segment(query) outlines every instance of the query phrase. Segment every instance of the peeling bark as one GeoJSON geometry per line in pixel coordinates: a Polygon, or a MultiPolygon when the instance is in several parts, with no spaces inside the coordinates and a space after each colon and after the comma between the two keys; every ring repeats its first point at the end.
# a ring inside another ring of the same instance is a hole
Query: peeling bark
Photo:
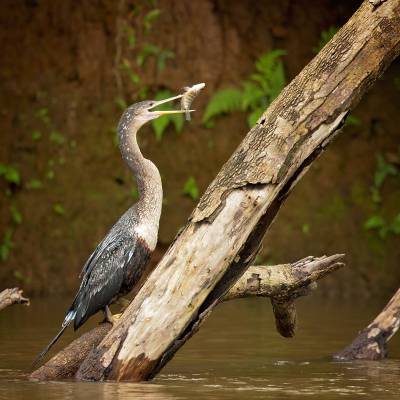
{"type": "Polygon", "coordinates": [[[11,305],[16,304],[24,304],[28,306],[29,306],[29,299],[22,296],[23,291],[18,288],[13,288],[11,289],[6,289],[1,292],[0,293],[0,311],[5,308],[11,305]]]}
{"type": "Polygon", "coordinates": [[[375,318],[373,322],[360,332],[350,345],[332,357],[336,360],[347,361],[357,359],[378,360],[387,357],[387,343],[399,329],[400,323],[400,288],[391,299],[380,314],[375,318]]]}
{"type": "Polygon", "coordinates": [[[350,110],[400,52],[400,0],[388,0],[376,7],[365,1],[349,21],[324,48],[283,91],[258,121],[206,191],[187,224],[138,293],[119,321],[83,362],[77,374],[78,379],[89,380],[109,379],[138,381],[151,379],[189,338],[197,331],[219,300],[245,271],[255,254],[265,233],[288,194],[311,163],[325,148],[338,132],[350,110]]]}
{"type": "MultiPolygon", "coordinates": [[[[341,261],[343,255],[339,254],[327,257],[308,257],[295,263],[272,266],[251,266],[228,293],[223,297],[222,302],[240,298],[251,297],[269,297],[278,301],[285,299],[293,304],[295,298],[309,294],[311,289],[315,288],[317,280],[345,265],[341,261]]],[[[91,349],[97,346],[111,328],[111,324],[103,323],[97,327],[76,339],[68,346],[53,357],[44,365],[31,374],[30,378],[36,380],[52,380],[73,377],[91,349]]],[[[295,326],[290,327],[294,334],[295,326]]]]}

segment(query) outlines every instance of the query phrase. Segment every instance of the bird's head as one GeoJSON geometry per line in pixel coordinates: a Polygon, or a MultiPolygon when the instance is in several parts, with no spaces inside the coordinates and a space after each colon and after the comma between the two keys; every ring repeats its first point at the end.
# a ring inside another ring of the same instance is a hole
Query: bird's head
{"type": "MultiPolygon", "coordinates": [[[[178,95],[176,96],[161,100],[148,100],[136,103],[127,108],[123,114],[120,121],[119,125],[120,129],[124,130],[130,126],[132,126],[136,129],[138,129],[144,124],[149,121],[157,118],[164,115],[173,114],[184,113],[186,110],[154,110],[159,106],[165,103],[170,102],[177,99],[181,99],[182,95],[178,95]]],[[[187,110],[191,112],[195,110],[187,110]]]]}

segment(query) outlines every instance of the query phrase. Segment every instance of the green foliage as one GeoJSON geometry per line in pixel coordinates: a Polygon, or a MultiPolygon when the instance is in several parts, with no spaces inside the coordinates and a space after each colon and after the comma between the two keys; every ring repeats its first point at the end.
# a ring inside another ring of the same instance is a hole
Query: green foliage
{"type": "Polygon", "coordinates": [[[357,126],[361,125],[361,120],[357,117],[353,115],[348,115],[345,121],[345,126],[357,126]]]}
{"type": "Polygon", "coordinates": [[[62,133],[56,130],[54,130],[50,132],[49,136],[49,140],[54,143],[58,145],[61,145],[65,143],[65,138],[62,133]]]}
{"type": "Polygon", "coordinates": [[[398,173],[397,168],[392,164],[387,162],[381,154],[377,154],[377,163],[375,172],[374,177],[374,184],[376,188],[380,188],[381,187],[388,176],[396,176],[398,173]]]}
{"type": "MultiPolygon", "coordinates": [[[[174,126],[177,133],[180,133],[182,130],[184,122],[183,115],[181,114],[168,114],[170,115],[165,115],[155,119],[151,121],[153,129],[155,133],[157,141],[161,140],[165,131],[171,123],[174,126]]],[[[158,92],[155,96],[155,100],[161,100],[172,96],[171,92],[167,90],[163,90],[158,92]]],[[[169,108],[167,104],[163,104],[158,107],[159,110],[168,110],[169,108]]]]}
{"type": "Polygon", "coordinates": [[[12,183],[16,185],[20,185],[21,179],[20,174],[17,168],[10,165],[0,164],[0,177],[3,177],[6,182],[12,183]]]}
{"type": "Polygon", "coordinates": [[[203,124],[210,124],[211,120],[215,117],[220,115],[237,111],[241,109],[242,99],[242,92],[238,89],[233,88],[229,88],[216,92],[210,100],[205,111],[203,118],[203,124]]]}
{"type": "Polygon", "coordinates": [[[152,9],[145,15],[143,19],[143,23],[145,28],[146,33],[148,33],[151,29],[154,22],[161,14],[161,10],[159,9],[152,9]]]}
{"type": "Polygon", "coordinates": [[[14,247],[14,243],[12,240],[13,231],[11,229],[7,229],[5,233],[2,243],[0,245],[0,260],[5,261],[6,261],[12,248],[14,247]]]}
{"type": "Polygon", "coordinates": [[[281,58],[286,52],[280,49],[276,49],[266,53],[259,57],[255,65],[255,72],[250,75],[248,79],[242,82],[242,89],[225,89],[218,92],[212,97],[207,107],[203,118],[203,122],[206,126],[210,126],[214,117],[219,115],[237,111],[244,111],[248,112],[248,123],[250,127],[253,126],[273,100],[277,97],[286,84],[286,79],[283,65],[281,58]]]}
{"type": "Polygon", "coordinates": [[[18,225],[22,223],[23,218],[21,213],[18,209],[15,203],[12,203],[10,207],[10,211],[11,217],[13,222],[18,225]]]}
{"type": "Polygon", "coordinates": [[[60,215],[64,215],[65,213],[65,209],[62,204],[58,203],[57,203],[53,205],[53,210],[55,214],[60,215]]]}
{"type": "Polygon", "coordinates": [[[31,134],[31,136],[32,140],[37,141],[41,139],[42,135],[43,134],[39,131],[38,130],[34,130],[31,134]]]}
{"type": "Polygon", "coordinates": [[[199,196],[199,191],[195,178],[192,176],[190,176],[185,183],[182,189],[182,193],[185,195],[187,195],[193,199],[191,200],[197,200],[199,196]]]}
{"type": "MultiPolygon", "coordinates": [[[[392,164],[386,161],[384,157],[379,153],[377,156],[376,168],[374,173],[373,184],[370,189],[373,203],[380,204],[382,201],[381,189],[386,181],[387,177],[391,176],[395,177],[400,175],[400,171],[392,164]]],[[[364,229],[376,231],[381,239],[385,239],[389,234],[400,235],[400,213],[390,220],[385,219],[381,214],[382,212],[382,208],[379,212],[369,217],[364,224],[364,229]]],[[[377,206],[374,207],[378,210],[377,206]]]]}
{"type": "Polygon", "coordinates": [[[366,221],[364,225],[364,229],[369,230],[375,230],[378,234],[381,239],[385,239],[390,233],[396,235],[400,235],[400,213],[395,216],[394,220],[388,221],[380,215],[373,215],[366,221]]]}
{"type": "Polygon", "coordinates": [[[332,26],[328,28],[328,29],[321,32],[320,38],[317,46],[313,47],[312,51],[316,54],[331,40],[337,32],[338,32],[339,28],[334,26],[332,26]]]}
{"type": "Polygon", "coordinates": [[[36,190],[37,189],[41,189],[43,187],[43,183],[38,179],[31,179],[27,184],[27,188],[36,190]]]}
{"type": "Polygon", "coordinates": [[[35,117],[45,124],[48,125],[50,124],[49,110],[45,107],[44,107],[40,109],[35,113],[35,117]]]}

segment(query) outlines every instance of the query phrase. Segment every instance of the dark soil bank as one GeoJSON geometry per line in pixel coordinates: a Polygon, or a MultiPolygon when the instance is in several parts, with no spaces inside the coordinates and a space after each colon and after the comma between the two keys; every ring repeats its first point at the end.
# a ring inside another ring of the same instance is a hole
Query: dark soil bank
{"type": "MultiPolygon", "coordinates": [[[[0,262],[0,288],[19,284],[29,293],[68,292],[78,285],[77,275],[86,258],[114,221],[134,200],[134,181],[122,162],[115,141],[115,130],[123,101],[134,102],[141,94],[150,97],[163,88],[177,93],[184,85],[206,81],[206,91],[196,102],[197,113],[178,135],[170,125],[159,142],[149,126],[140,133],[142,151],[159,166],[162,175],[165,194],[158,257],[184,223],[196,203],[181,192],[190,175],[195,178],[201,193],[248,130],[245,114],[236,113],[218,118],[212,130],[201,125],[202,113],[213,92],[223,87],[236,86],[254,70],[255,60],[266,51],[282,47],[287,53],[284,59],[287,78],[293,78],[312,57],[322,31],[343,24],[359,5],[361,1],[274,1],[212,0],[190,1],[105,1],[2,0],[0,7],[1,79],[0,118],[1,130],[0,163],[18,168],[21,178],[19,185],[0,178],[0,243],[4,260],[0,262]]],[[[323,282],[321,292],[349,295],[388,295],[399,283],[400,236],[388,227],[400,211],[400,179],[397,173],[388,174],[379,190],[371,191],[375,177],[385,166],[376,167],[379,153],[396,168],[399,162],[399,133],[400,67],[397,61],[353,113],[358,123],[347,127],[323,157],[318,160],[291,195],[266,238],[260,262],[287,262],[306,256],[345,252],[349,267],[323,282]],[[364,223],[374,215],[382,216],[386,224],[377,229],[365,230],[364,223]]]]}

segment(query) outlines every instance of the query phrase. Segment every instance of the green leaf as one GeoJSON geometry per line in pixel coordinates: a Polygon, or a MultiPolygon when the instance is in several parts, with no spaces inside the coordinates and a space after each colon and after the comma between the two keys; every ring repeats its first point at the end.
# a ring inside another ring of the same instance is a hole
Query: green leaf
{"type": "Polygon", "coordinates": [[[12,240],[13,231],[9,228],[5,233],[4,238],[3,236],[3,241],[0,245],[0,259],[3,261],[7,260],[8,257],[11,249],[14,247],[14,243],[12,240]]]}
{"type": "Polygon", "coordinates": [[[20,175],[18,169],[10,165],[0,164],[0,176],[4,176],[3,177],[7,182],[17,184],[15,185],[20,185],[21,180],[20,175]]]}
{"type": "Polygon", "coordinates": [[[41,121],[47,125],[51,122],[50,121],[49,112],[47,108],[41,108],[35,113],[35,117],[39,119],[41,121]]]}
{"type": "Polygon", "coordinates": [[[232,88],[228,88],[216,92],[210,100],[208,104],[202,119],[203,124],[206,124],[214,118],[220,115],[232,112],[241,110],[242,108],[243,97],[242,92],[238,89],[232,88]]]}
{"type": "Polygon", "coordinates": [[[65,138],[61,132],[55,130],[51,132],[50,131],[49,140],[52,142],[58,145],[61,145],[65,143],[65,138]]]}
{"type": "Polygon", "coordinates": [[[361,120],[357,117],[353,115],[349,114],[351,115],[348,115],[345,121],[345,126],[357,126],[361,125],[361,120]]]}
{"type": "Polygon", "coordinates": [[[390,231],[395,234],[398,235],[400,235],[400,212],[393,220],[390,225],[390,231]]]}
{"type": "Polygon", "coordinates": [[[166,63],[168,59],[172,59],[175,57],[175,53],[172,51],[168,49],[161,49],[157,57],[157,67],[159,71],[160,71],[164,70],[166,63]]]}
{"type": "Polygon", "coordinates": [[[60,215],[64,215],[65,214],[65,210],[63,206],[61,205],[63,204],[58,203],[53,205],[53,210],[56,214],[60,215]]]}
{"type": "Polygon", "coordinates": [[[250,109],[258,106],[262,101],[262,100],[266,95],[265,93],[259,86],[252,82],[248,81],[244,81],[243,83],[242,106],[244,110],[250,109]]]}
{"type": "Polygon", "coordinates": [[[380,188],[383,184],[385,180],[388,175],[395,176],[398,174],[397,168],[393,165],[389,163],[387,163],[383,156],[379,153],[377,156],[377,164],[374,176],[374,183],[377,188],[380,188]]]}
{"type": "Polygon", "coordinates": [[[248,122],[249,127],[253,127],[256,123],[259,118],[260,118],[264,111],[264,107],[260,108],[258,108],[252,111],[249,115],[247,120],[248,122]]]}
{"type": "Polygon", "coordinates": [[[310,225],[306,223],[302,225],[302,230],[303,234],[309,234],[310,230],[310,225]]]}
{"type": "Polygon", "coordinates": [[[368,230],[373,229],[378,229],[382,228],[386,226],[386,222],[384,218],[380,216],[376,215],[372,216],[366,221],[364,225],[364,229],[368,230]]]}
{"type": "Polygon", "coordinates": [[[40,180],[36,179],[32,179],[27,183],[27,187],[30,189],[39,189],[43,187],[43,183],[40,180]]]}
{"type": "Polygon", "coordinates": [[[48,170],[46,174],[46,178],[50,180],[54,179],[55,175],[54,171],[50,169],[51,170],[48,170]]]}
{"type": "Polygon", "coordinates": [[[199,191],[195,178],[192,176],[190,176],[185,183],[182,190],[182,193],[189,196],[190,197],[194,200],[197,200],[199,196],[199,191]]]}
{"type": "Polygon", "coordinates": [[[144,44],[138,55],[136,59],[136,62],[138,66],[143,66],[146,60],[149,56],[157,56],[161,51],[161,49],[157,46],[152,44],[146,43],[148,44],[144,44]]]}
{"type": "Polygon", "coordinates": [[[157,141],[161,141],[163,135],[168,126],[170,121],[167,115],[152,120],[152,126],[154,130],[156,137],[157,141]]]}
{"type": "Polygon", "coordinates": [[[34,130],[31,135],[32,140],[36,141],[40,140],[41,136],[42,138],[42,133],[40,131],[36,130],[34,130]]]}
{"type": "Polygon", "coordinates": [[[15,224],[21,224],[23,219],[22,215],[15,204],[12,204],[10,207],[10,211],[12,219],[15,224]]]}
{"type": "Polygon", "coordinates": [[[134,85],[138,85],[140,83],[140,79],[139,75],[134,72],[129,61],[126,59],[124,59],[121,65],[122,70],[125,71],[128,76],[130,80],[134,85]]]}
{"type": "Polygon", "coordinates": [[[153,9],[150,11],[144,16],[143,21],[146,32],[150,31],[150,30],[152,27],[153,22],[161,15],[161,10],[159,9],[153,9]]]}

